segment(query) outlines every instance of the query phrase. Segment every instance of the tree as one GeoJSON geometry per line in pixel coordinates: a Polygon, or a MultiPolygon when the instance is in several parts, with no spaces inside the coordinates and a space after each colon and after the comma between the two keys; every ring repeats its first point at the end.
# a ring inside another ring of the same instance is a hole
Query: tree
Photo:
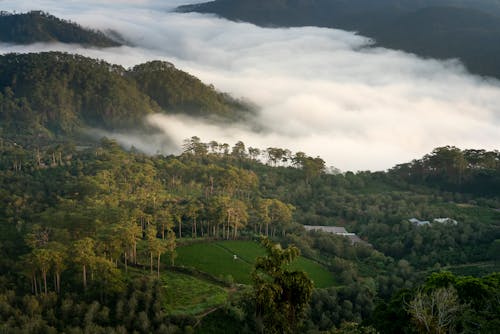
{"type": "Polygon", "coordinates": [[[489,253],[491,257],[497,264],[500,263],[500,239],[496,239],[490,246],[489,251],[489,253]]]}
{"type": "Polygon", "coordinates": [[[73,247],[73,261],[77,264],[81,265],[82,269],[82,279],[84,290],[87,286],[87,269],[93,265],[95,258],[95,254],[94,250],[95,244],[94,240],[88,237],[74,242],[73,247]]]}
{"type": "MultiPolygon", "coordinates": [[[[150,257],[150,268],[151,274],[153,271],[153,257],[156,256],[157,260],[157,276],[159,279],[160,273],[160,261],[161,255],[167,251],[168,247],[164,241],[157,238],[157,232],[155,228],[149,227],[146,231],[147,247],[150,257]]],[[[166,241],[169,242],[170,240],[166,241]]]]}
{"type": "Polygon", "coordinates": [[[65,246],[56,242],[52,242],[49,249],[50,257],[51,267],[53,271],[55,280],[55,289],[57,293],[60,293],[61,283],[61,273],[66,267],[67,250],[65,246]]]}
{"type": "MultiPolygon", "coordinates": [[[[177,255],[175,250],[176,248],[176,239],[174,231],[172,229],[168,229],[167,233],[166,244],[166,252],[168,252],[170,259],[171,265],[173,266],[174,265],[174,261],[177,255]]],[[[160,261],[159,257],[158,256],[158,261],[160,261]]]]}
{"type": "Polygon", "coordinates": [[[277,228],[280,227],[283,236],[285,235],[285,231],[287,226],[292,222],[292,214],[294,207],[286,204],[277,199],[273,199],[270,206],[269,211],[272,227],[272,235],[274,236],[277,228]]]}
{"type": "Polygon", "coordinates": [[[37,268],[41,272],[44,283],[44,291],[46,295],[48,293],[47,282],[47,274],[50,269],[51,265],[51,255],[48,249],[42,248],[35,248],[32,253],[34,262],[34,263],[37,268]]]}
{"type": "Polygon", "coordinates": [[[274,244],[266,238],[262,238],[261,243],[266,248],[267,256],[257,258],[254,269],[252,273],[253,287],[257,318],[262,319],[265,331],[265,333],[296,333],[305,309],[309,302],[313,289],[313,283],[303,271],[294,271],[287,269],[287,265],[291,263],[300,253],[299,249],[292,245],[283,250],[279,244],[274,244]]]}
{"type": "Polygon", "coordinates": [[[119,233],[121,237],[123,250],[125,267],[126,271],[128,270],[127,266],[129,257],[132,261],[136,262],[136,249],[137,241],[140,237],[142,232],[141,227],[136,224],[135,222],[131,221],[127,221],[121,228],[119,233]]]}
{"type": "Polygon", "coordinates": [[[429,333],[438,334],[453,333],[460,313],[463,308],[460,304],[457,292],[454,287],[438,288],[428,293],[420,291],[407,305],[407,310],[410,314],[414,322],[422,333],[429,333]]]}
{"type": "Polygon", "coordinates": [[[259,234],[262,234],[262,224],[266,225],[265,226],[265,235],[268,236],[269,234],[269,225],[271,222],[270,212],[270,207],[272,203],[272,199],[261,199],[263,200],[259,200],[258,207],[259,228],[259,234]]]}

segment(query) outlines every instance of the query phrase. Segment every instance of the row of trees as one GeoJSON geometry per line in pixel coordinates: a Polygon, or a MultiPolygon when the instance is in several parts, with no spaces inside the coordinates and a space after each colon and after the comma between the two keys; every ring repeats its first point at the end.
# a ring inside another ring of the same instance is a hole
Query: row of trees
{"type": "Polygon", "coordinates": [[[473,149],[460,150],[459,148],[451,146],[435,148],[431,153],[426,155],[421,159],[408,163],[395,166],[390,172],[391,175],[401,178],[407,182],[416,183],[422,183],[447,190],[468,192],[481,195],[498,196],[500,187],[500,152],[496,150],[492,151],[473,149]]]}

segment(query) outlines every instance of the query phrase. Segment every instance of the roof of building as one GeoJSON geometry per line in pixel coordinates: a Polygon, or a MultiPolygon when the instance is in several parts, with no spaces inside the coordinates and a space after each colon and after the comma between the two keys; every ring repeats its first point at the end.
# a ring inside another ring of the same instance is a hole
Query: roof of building
{"type": "Polygon", "coordinates": [[[410,218],[412,219],[408,219],[408,221],[419,226],[426,225],[430,225],[430,221],[419,221],[421,220],[414,218],[410,218]]]}
{"type": "Polygon", "coordinates": [[[348,234],[347,230],[343,227],[327,226],[316,226],[304,225],[304,228],[308,231],[314,230],[318,230],[331,233],[338,234],[348,234]]]}

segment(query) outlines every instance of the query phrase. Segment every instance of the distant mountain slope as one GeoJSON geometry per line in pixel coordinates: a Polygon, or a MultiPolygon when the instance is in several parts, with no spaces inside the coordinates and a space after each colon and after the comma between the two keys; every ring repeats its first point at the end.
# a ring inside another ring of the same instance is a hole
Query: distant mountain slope
{"type": "Polygon", "coordinates": [[[212,2],[178,7],[178,11],[189,12],[213,13],[229,19],[246,21],[265,26],[304,26],[309,25],[358,31],[361,34],[374,38],[380,46],[404,50],[424,56],[440,58],[460,58],[471,71],[478,74],[500,77],[500,38],[500,1],[490,0],[416,0],[353,0],[349,1],[341,0],[218,0],[212,2]]]}
{"type": "Polygon", "coordinates": [[[154,61],[135,66],[126,75],[136,81],[139,90],[150,97],[163,109],[189,114],[195,116],[202,116],[206,117],[215,116],[228,119],[237,119],[243,117],[247,113],[251,111],[253,107],[247,103],[233,98],[229,94],[217,92],[213,86],[204,84],[197,78],[185,72],[178,70],[171,63],[159,61],[154,61]]]}
{"type": "Polygon", "coordinates": [[[19,14],[12,14],[5,12],[0,12],[0,41],[4,42],[20,44],[26,44],[38,42],[50,42],[77,43],[85,45],[100,47],[111,47],[120,45],[121,44],[109,38],[101,32],[84,28],[75,23],[60,19],[47,13],[40,11],[31,11],[31,12],[19,14]]]}
{"type": "Polygon", "coordinates": [[[8,54],[0,57],[0,132],[6,134],[31,136],[35,134],[45,136],[72,134],[83,126],[98,127],[108,129],[130,129],[140,127],[145,115],[153,113],[185,113],[195,116],[215,116],[223,120],[233,120],[243,116],[250,108],[225,94],[217,92],[213,87],[205,85],[198,79],[182,71],[176,69],[171,63],[153,62],[137,66],[131,70],[101,61],[77,55],[55,52],[31,54],[8,54]]]}
{"type": "Polygon", "coordinates": [[[459,58],[465,63],[468,69],[474,73],[500,78],[500,17],[492,15],[473,9],[446,7],[428,7],[399,17],[384,24],[381,24],[372,30],[379,44],[386,47],[400,49],[428,57],[445,58],[459,58]]]}

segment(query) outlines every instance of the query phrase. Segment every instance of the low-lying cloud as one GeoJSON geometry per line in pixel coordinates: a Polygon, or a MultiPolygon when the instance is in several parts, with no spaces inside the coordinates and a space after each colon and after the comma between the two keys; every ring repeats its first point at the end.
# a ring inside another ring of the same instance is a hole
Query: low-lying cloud
{"type": "MultiPolygon", "coordinates": [[[[162,129],[179,149],[183,139],[196,135],[205,141],[214,140],[231,143],[242,140],[249,146],[264,148],[274,146],[321,156],[328,163],[344,170],[383,169],[421,156],[438,146],[455,145],[464,148],[498,149],[500,145],[500,85],[498,81],[469,75],[458,61],[424,60],[413,55],[381,48],[368,48],[370,40],[347,31],[309,27],[285,29],[267,29],[244,23],[236,23],[208,15],[171,13],[171,8],[190,1],[131,0],[62,2],[46,0],[23,2],[5,0],[0,2],[2,10],[23,11],[41,9],[92,28],[116,30],[135,45],[106,49],[94,49],[58,44],[37,44],[26,46],[0,45],[0,52],[32,52],[52,50],[74,52],[129,67],[153,59],[163,59],[215,86],[236,96],[250,99],[262,108],[256,121],[266,130],[260,133],[245,125],[228,127],[179,116],[154,115],[147,120],[162,129]]],[[[116,137],[126,145],[132,144],[149,152],[176,149],[169,146],[155,147],[162,140],[116,137]]]]}

